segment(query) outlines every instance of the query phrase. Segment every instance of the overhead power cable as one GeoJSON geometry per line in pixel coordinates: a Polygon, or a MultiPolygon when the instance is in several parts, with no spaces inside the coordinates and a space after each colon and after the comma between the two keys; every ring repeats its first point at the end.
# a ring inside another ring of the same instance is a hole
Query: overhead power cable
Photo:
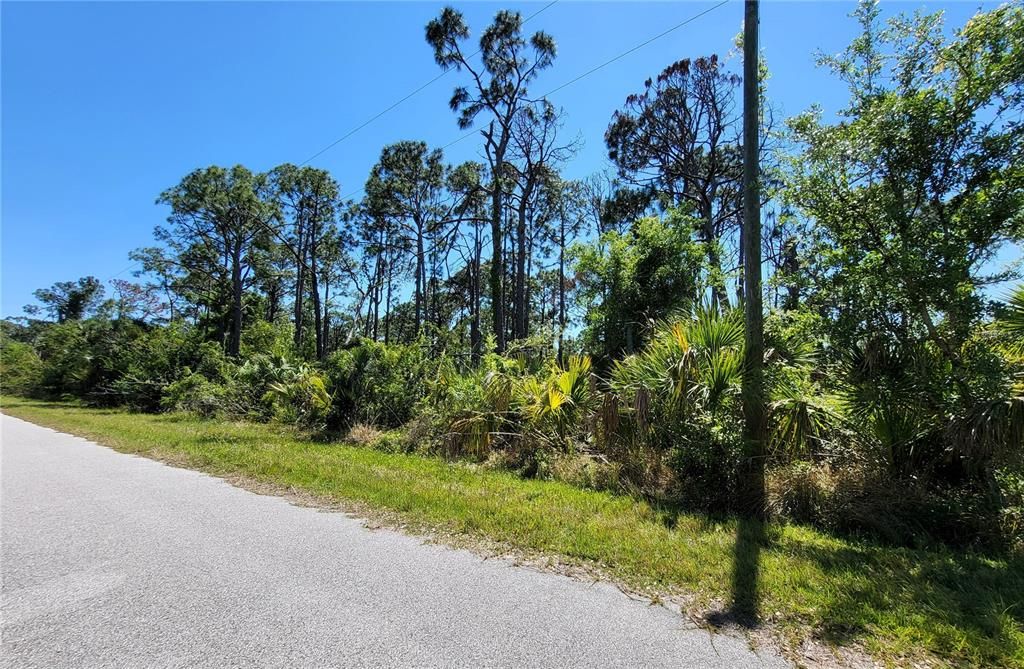
{"type": "MultiPolygon", "coordinates": [[[[731,0],[722,0],[709,8],[697,13],[642,42],[626,50],[568,81],[546,92],[540,97],[545,98],[572,85],[617,61],[726,5],[731,0]]],[[[368,119],[302,162],[300,166],[304,165],[336,146],[445,76],[452,70],[446,70],[391,105],[368,119]]],[[[440,147],[444,150],[478,133],[477,129],[473,130],[440,147]]],[[[553,0],[526,18],[524,24],[557,3],[560,0],[553,0]]],[[[344,201],[364,191],[363,187],[342,196],[344,201]]],[[[469,56],[471,58],[479,54],[479,50],[469,56]]],[[[132,266],[130,266],[114,275],[121,274],[132,266]]]]}
{"type": "Polygon", "coordinates": [[[135,261],[125,267],[109,277],[105,281],[109,283],[113,279],[123,274],[139,264],[139,262],[135,261]]]}
{"type": "Polygon", "coordinates": [[[723,6],[731,0],[722,0],[721,2],[677,24],[641,43],[625,51],[576,77],[545,93],[542,97],[546,97],[571,85],[634,52],[673,32],[723,6]]]}
{"type": "MultiPolygon", "coordinates": [[[[545,98],[572,85],[630,54],[658,40],[727,4],[731,0],[722,0],[722,1],[705,10],[693,15],[658,34],[624,51],[570,80],[565,82],[543,94],[540,98],[545,98]]],[[[442,151],[478,133],[477,129],[473,130],[440,147],[442,151]]],[[[343,196],[343,200],[358,194],[364,189],[361,188],[343,196]]]]}
{"type": "MultiPolygon", "coordinates": [[[[384,109],[375,114],[302,162],[297,166],[301,167],[306,165],[388,113],[449,74],[452,70],[445,70],[384,109]]],[[[559,2],[559,0],[552,0],[535,12],[526,17],[523,21],[524,25],[537,16],[559,2]]],[[[107,278],[107,282],[117,277],[141,263],[135,262],[107,278]]],[[[346,199],[361,192],[362,188],[342,198],[346,199]]],[[[469,59],[474,57],[481,52],[478,50],[469,56],[469,59]]]]}
{"type": "MultiPolygon", "coordinates": [[[[395,102],[352,129],[299,164],[300,168],[336,146],[419,93],[449,74],[452,70],[448,69],[442,72],[395,102]]],[[[556,4],[559,0],[553,0],[523,20],[524,25],[532,19],[556,4]]],[[[469,56],[469,59],[474,57],[481,52],[478,50],[469,56]]]]}

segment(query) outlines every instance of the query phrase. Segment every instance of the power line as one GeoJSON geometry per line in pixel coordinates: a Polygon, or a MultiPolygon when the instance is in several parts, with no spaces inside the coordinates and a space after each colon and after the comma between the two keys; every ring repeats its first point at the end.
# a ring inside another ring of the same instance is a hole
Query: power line
{"type": "MultiPolygon", "coordinates": [[[[391,105],[377,113],[359,125],[349,131],[302,162],[297,166],[302,167],[321,155],[325,153],[396,108],[450,73],[450,69],[442,72],[395,102],[391,105]]],[[[537,16],[559,2],[559,0],[553,0],[535,12],[526,17],[523,21],[523,26],[537,16]]],[[[107,283],[140,263],[135,262],[107,278],[107,283]]],[[[343,200],[362,192],[362,188],[342,197],[343,200]]],[[[472,58],[479,54],[479,49],[467,58],[472,58]]]]}
{"type": "MultiPolygon", "coordinates": [[[[438,148],[442,151],[474,135],[479,131],[473,130],[438,148]]],[[[340,199],[345,200],[364,191],[362,187],[344,195],[340,199]]]]}
{"type": "Polygon", "coordinates": [[[140,261],[135,261],[125,267],[107,278],[106,281],[108,283],[115,278],[123,274],[134,267],[140,264],[140,261]]]}
{"type": "MultiPolygon", "coordinates": [[[[721,2],[678,23],[662,32],[640,43],[568,81],[544,93],[540,98],[545,98],[597,72],[607,66],[636,51],[660,39],[719,8],[727,4],[731,0],[722,0],[721,2]]],[[[440,147],[442,151],[476,134],[478,130],[473,130],[440,147]]],[[[344,200],[363,191],[362,187],[344,196],[344,200]]]]}
{"type": "Polygon", "coordinates": [[[569,86],[632,53],[671,33],[717,9],[727,4],[731,0],[722,0],[721,2],[671,27],[659,34],[627,50],[569,81],[566,82],[544,94],[542,97],[546,97],[569,86]]]}
{"type": "MultiPolygon", "coordinates": [[[[389,112],[399,106],[448,74],[453,70],[447,69],[412,91],[388,107],[384,109],[349,131],[299,164],[300,168],[328,151],[389,112]]],[[[553,0],[546,5],[523,20],[524,25],[531,20],[558,2],[560,0],[553,0]]],[[[477,50],[467,58],[472,58],[479,54],[481,50],[477,50]]]]}
{"type": "MultiPolygon", "coordinates": [[[[545,98],[572,85],[630,54],[660,39],[727,4],[731,0],[723,0],[707,9],[695,14],[652,37],[626,50],[568,81],[544,93],[541,97],[545,98]]],[[[452,70],[446,70],[374,116],[322,149],[299,165],[302,166],[321,155],[415,95],[448,74],[452,70]]],[[[442,151],[475,135],[479,131],[473,130],[440,147],[442,151]]],[[[560,0],[553,0],[536,12],[525,19],[524,24],[558,2],[560,0]]],[[[344,201],[364,191],[363,187],[342,196],[344,201]]],[[[130,266],[117,274],[113,278],[130,268],[130,266]]],[[[480,53],[478,49],[470,58],[480,53]]]]}

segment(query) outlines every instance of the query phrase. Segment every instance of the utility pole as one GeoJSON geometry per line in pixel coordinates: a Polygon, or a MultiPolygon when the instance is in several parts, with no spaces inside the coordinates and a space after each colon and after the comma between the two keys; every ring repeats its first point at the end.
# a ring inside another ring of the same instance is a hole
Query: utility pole
{"type": "Polygon", "coordinates": [[[763,386],[763,335],[759,153],[760,149],[759,130],[759,0],[745,0],[743,80],[743,211],[742,245],[744,257],[743,262],[745,361],[742,383],[742,400],[744,419],[743,435],[747,458],[744,486],[748,513],[760,517],[766,513],[764,472],[765,462],[765,408],[763,386]]]}

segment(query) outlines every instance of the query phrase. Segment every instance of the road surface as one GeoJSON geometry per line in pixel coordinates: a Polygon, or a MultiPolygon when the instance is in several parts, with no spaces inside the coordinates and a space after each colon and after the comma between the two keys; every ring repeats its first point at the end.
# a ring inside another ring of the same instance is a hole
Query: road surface
{"type": "Polygon", "coordinates": [[[670,610],[630,599],[610,585],[591,584],[436,545],[395,532],[369,529],[353,517],[295,506],[280,498],[257,495],[203,474],[120,453],[84,440],[5,416],[0,421],[2,640],[0,667],[469,666],[570,666],[783,667],[786,663],[766,651],[752,652],[745,641],[701,631],[670,610]]]}

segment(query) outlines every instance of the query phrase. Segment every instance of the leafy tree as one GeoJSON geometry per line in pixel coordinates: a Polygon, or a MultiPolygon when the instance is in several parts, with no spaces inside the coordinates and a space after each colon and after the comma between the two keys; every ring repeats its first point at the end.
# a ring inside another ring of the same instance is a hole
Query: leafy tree
{"type": "Polygon", "coordinates": [[[55,282],[50,288],[39,289],[34,292],[34,296],[43,304],[41,308],[37,305],[27,305],[24,311],[32,316],[43,311],[59,323],[75,320],[80,320],[96,309],[102,301],[104,289],[99,280],[92,276],[87,276],[74,281],[55,282]]]}
{"type": "Polygon", "coordinates": [[[483,352],[483,332],[481,315],[483,258],[483,249],[486,242],[484,227],[488,222],[485,212],[484,166],[474,162],[467,162],[457,167],[449,174],[448,189],[458,197],[458,206],[453,212],[456,239],[453,245],[453,252],[462,258],[464,269],[451,277],[452,282],[465,287],[465,308],[468,313],[470,354],[474,363],[479,361],[483,352]]]}
{"type": "Polygon", "coordinates": [[[555,298],[557,305],[554,310],[557,314],[558,354],[560,360],[564,360],[565,334],[568,323],[568,305],[567,296],[569,280],[568,271],[571,259],[569,251],[587,223],[588,209],[587,192],[585,182],[565,180],[555,176],[544,183],[543,196],[547,201],[547,205],[553,212],[553,220],[545,232],[557,252],[557,272],[555,276],[555,298]]]}
{"type": "Polygon", "coordinates": [[[229,169],[214,166],[192,172],[177,185],[161,194],[157,202],[171,207],[167,227],[159,226],[155,233],[172,255],[172,261],[183,273],[182,279],[215,316],[218,338],[225,340],[225,350],[231,357],[239,354],[243,320],[243,295],[254,279],[253,270],[259,259],[260,251],[266,248],[276,213],[270,194],[270,183],[265,175],[256,174],[239,165],[229,169]]]}
{"type": "Polygon", "coordinates": [[[417,336],[420,332],[426,306],[425,294],[428,288],[428,260],[435,252],[434,247],[428,248],[428,240],[436,240],[440,229],[447,227],[447,218],[441,201],[446,172],[441,150],[428,151],[425,142],[404,141],[384,147],[379,161],[372,169],[366,187],[368,207],[378,216],[387,217],[404,238],[399,243],[402,249],[411,248],[413,257],[415,323],[414,329],[417,336]]]}
{"type": "Polygon", "coordinates": [[[701,248],[690,240],[690,221],[676,210],[665,218],[648,217],[636,222],[632,230],[624,234],[613,231],[603,234],[599,243],[579,246],[573,251],[577,261],[576,273],[581,303],[587,306],[585,340],[590,349],[607,357],[635,352],[642,347],[653,324],[667,317],[673,310],[690,308],[699,298],[699,278],[701,266],[701,248]]]}
{"type": "Polygon", "coordinates": [[[168,254],[166,249],[159,247],[143,247],[129,252],[129,258],[141,267],[135,272],[136,276],[145,276],[153,278],[152,288],[163,296],[168,314],[169,322],[179,317],[190,317],[197,320],[196,305],[188,300],[187,294],[181,290],[184,273],[182,269],[168,254]]]}
{"type": "Polygon", "coordinates": [[[500,11],[490,26],[482,33],[479,44],[480,63],[473,62],[474,55],[465,53],[463,46],[470,33],[460,12],[448,6],[426,26],[426,40],[433,47],[435,60],[441,68],[468,72],[472,81],[471,87],[456,87],[450,102],[451,109],[459,114],[458,124],[461,129],[470,128],[481,113],[485,115],[487,124],[481,132],[491,177],[487,188],[490,199],[491,244],[490,287],[496,348],[499,353],[505,349],[505,315],[503,249],[503,227],[505,216],[507,159],[515,120],[529,100],[527,87],[541,71],[552,64],[556,52],[554,40],[542,31],[535,32],[528,40],[522,35],[522,17],[518,12],[500,11]]]}
{"type": "Polygon", "coordinates": [[[740,181],[741,177],[740,126],[734,98],[741,79],[727,71],[718,56],[681,60],[664,69],[654,80],[647,79],[643,92],[628,97],[623,108],[615,113],[605,135],[609,157],[616,166],[620,176],[659,195],[674,206],[687,207],[695,214],[693,221],[696,232],[705,249],[713,294],[720,303],[728,305],[722,256],[723,237],[738,228],[741,210],[740,181]]]}
{"type": "Polygon", "coordinates": [[[10,340],[6,335],[0,338],[0,391],[6,393],[28,395],[38,390],[41,381],[43,364],[38,354],[33,346],[27,343],[10,340]]]}
{"type": "Polygon", "coordinates": [[[356,217],[357,235],[362,248],[362,258],[365,272],[368,276],[368,289],[369,301],[366,322],[366,333],[376,340],[381,329],[385,343],[391,341],[391,312],[396,283],[408,269],[407,256],[404,246],[407,240],[402,236],[395,220],[386,210],[380,211],[374,208],[375,203],[365,196],[356,217]],[[383,326],[380,322],[382,302],[383,306],[383,326]]]}
{"type": "Polygon", "coordinates": [[[272,170],[268,177],[275,198],[277,211],[282,215],[285,225],[276,235],[294,261],[295,288],[293,301],[294,315],[294,335],[296,346],[301,346],[304,334],[304,298],[308,294],[312,303],[316,358],[321,359],[327,354],[327,336],[329,324],[329,308],[327,296],[330,290],[330,267],[343,248],[336,224],[340,206],[339,186],[326,170],[283,164],[272,170]]]}
{"type": "Polygon", "coordinates": [[[522,339],[528,337],[530,308],[529,293],[530,267],[533,256],[533,242],[540,232],[539,218],[546,213],[548,218],[554,218],[554,209],[545,210],[542,190],[546,183],[555,179],[559,166],[571,157],[577,149],[577,142],[558,144],[558,131],[562,123],[562,113],[545,99],[538,103],[523,107],[514,120],[510,156],[512,190],[509,194],[516,217],[513,292],[513,316],[512,339],[522,339]]]}
{"type": "Polygon", "coordinates": [[[970,395],[964,345],[985,309],[980,287],[1008,276],[983,272],[1005,242],[1024,238],[1024,97],[1024,10],[1011,4],[976,16],[950,39],[944,39],[941,14],[894,18],[885,30],[878,29],[876,5],[865,1],[857,12],[864,32],[842,55],[820,59],[850,85],[851,100],[839,123],[826,124],[816,109],[791,120],[791,129],[804,150],[793,161],[791,200],[815,223],[819,241],[806,260],[822,281],[812,303],[836,321],[835,337],[848,345],[864,339],[889,340],[908,350],[928,341],[952,367],[961,394],[970,395]]]}
{"type": "Polygon", "coordinates": [[[162,302],[155,286],[149,285],[144,285],[120,279],[112,279],[110,283],[114,286],[115,298],[115,311],[117,318],[137,319],[143,321],[158,319],[166,312],[167,304],[162,302]]]}

